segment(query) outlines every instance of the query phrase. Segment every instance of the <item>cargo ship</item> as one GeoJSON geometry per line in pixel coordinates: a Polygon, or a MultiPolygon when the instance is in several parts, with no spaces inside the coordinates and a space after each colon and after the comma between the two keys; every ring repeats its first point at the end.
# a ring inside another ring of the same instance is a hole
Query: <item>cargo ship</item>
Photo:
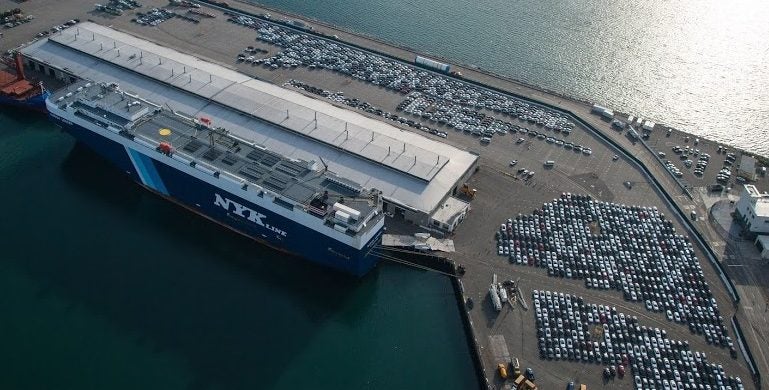
{"type": "Polygon", "coordinates": [[[26,109],[41,112],[45,112],[46,108],[46,99],[50,96],[50,92],[44,88],[42,82],[34,84],[27,80],[24,73],[20,55],[18,54],[14,57],[15,75],[6,71],[0,70],[0,105],[26,109]]]}
{"type": "Polygon", "coordinates": [[[118,84],[99,83],[82,80],[48,96],[46,104],[50,118],[79,141],[97,152],[147,189],[208,219],[278,250],[354,275],[363,276],[377,264],[376,248],[380,241],[384,223],[381,193],[374,189],[365,189],[356,183],[329,171],[324,161],[308,161],[291,159],[215,126],[210,118],[197,118],[171,110],[120,89],[118,84]]]}

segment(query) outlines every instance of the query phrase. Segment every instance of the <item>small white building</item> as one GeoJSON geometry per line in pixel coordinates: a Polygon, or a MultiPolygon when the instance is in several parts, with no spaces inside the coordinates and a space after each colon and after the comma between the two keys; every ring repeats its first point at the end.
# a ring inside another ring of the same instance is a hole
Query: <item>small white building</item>
{"type": "Polygon", "coordinates": [[[592,108],[591,109],[591,113],[597,114],[606,119],[613,119],[614,115],[614,112],[610,109],[606,107],[597,104],[593,104],[592,108]]]}
{"type": "Polygon", "coordinates": [[[738,169],[737,176],[743,177],[751,181],[756,181],[756,160],[754,157],[746,155],[742,155],[740,164],[738,169]]]}
{"type": "Polygon", "coordinates": [[[756,238],[755,243],[761,254],[762,260],[769,260],[769,236],[765,235],[760,235],[756,238]]]}
{"type": "Polygon", "coordinates": [[[644,131],[652,131],[656,125],[656,123],[652,121],[647,120],[645,120],[642,127],[644,131]]]}
{"type": "Polygon", "coordinates": [[[765,193],[760,193],[754,185],[748,184],[745,185],[735,209],[736,216],[743,224],[749,233],[758,234],[769,234],[769,194],[765,193]]]}
{"type": "Polygon", "coordinates": [[[449,196],[443,203],[433,214],[431,220],[432,226],[448,232],[453,232],[457,226],[466,216],[470,208],[470,204],[459,199],[449,196]]]}

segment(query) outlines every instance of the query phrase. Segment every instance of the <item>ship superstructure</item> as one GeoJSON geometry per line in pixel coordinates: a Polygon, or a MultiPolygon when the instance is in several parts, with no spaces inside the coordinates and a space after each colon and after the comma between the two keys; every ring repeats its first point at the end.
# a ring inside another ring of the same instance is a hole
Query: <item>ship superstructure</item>
{"type": "Polygon", "coordinates": [[[309,161],[290,159],[216,126],[208,118],[197,118],[170,110],[122,90],[115,84],[80,81],[52,94],[46,102],[50,117],[78,139],[115,164],[135,180],[158,194],[208,218],[277,249],[292,253],[315,262],[357,275],[363,275],[376,264],[377,259],[371,249],[379,243],[384,223],[380,193],[375,189],[367,189],[328,170],[323,160],[309,161]]]}

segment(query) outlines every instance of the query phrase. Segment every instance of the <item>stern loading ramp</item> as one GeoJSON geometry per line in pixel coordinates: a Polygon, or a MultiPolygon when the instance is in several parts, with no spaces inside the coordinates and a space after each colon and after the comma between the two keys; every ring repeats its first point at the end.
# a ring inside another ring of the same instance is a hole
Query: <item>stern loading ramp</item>
{"type": "Polygon", "coordinates": [[[96,81],[115,82],[144,98],[156,101],[180,113],[211,118],[214,126],[221,126],[236,135],[290,157],[310,161],[322,158],[333,172],[370,188],[381,190],[385,199],[420,214],[429,215],[436,210],[461,180],[471,173],[479,156],[362,115],[250,77],[224,67],[94,23],[86,22],[72,27],[46,39],[34,42],[20,51],[29,61],[53,67],[78,77],[96,81]]]}

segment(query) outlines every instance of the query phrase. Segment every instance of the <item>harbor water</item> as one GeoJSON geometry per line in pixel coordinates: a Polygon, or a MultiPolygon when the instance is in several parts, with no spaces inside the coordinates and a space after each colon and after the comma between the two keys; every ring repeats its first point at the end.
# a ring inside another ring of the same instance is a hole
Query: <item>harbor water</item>
{"type": "Polygon", "coordinates": [[[769,156],[769,88],[765,87],[769,74],[769,2],[758,0],[721,1],[717,0],[692,1],[678,0],[651,3],[627,0],[528,0],[440,1],[432,0],[314,1],[262,0],[257,3],[289,11],[451,60],[473,65],[537,86],[586,101],[598,103],[705,137],[769,156]]]}
{"type": "Polygon", "coordinates": [[[353,278],[274,252],[149,193],[41,117],[0,108],[0,201],[4,210],[0,225],[3,248],[0,264],[0,362],[0,389],[23,389],[414,389],[435,388],[464,390],[478,387],[451,284],[445,276],[384,263],[364,279],[353,278]]]}

